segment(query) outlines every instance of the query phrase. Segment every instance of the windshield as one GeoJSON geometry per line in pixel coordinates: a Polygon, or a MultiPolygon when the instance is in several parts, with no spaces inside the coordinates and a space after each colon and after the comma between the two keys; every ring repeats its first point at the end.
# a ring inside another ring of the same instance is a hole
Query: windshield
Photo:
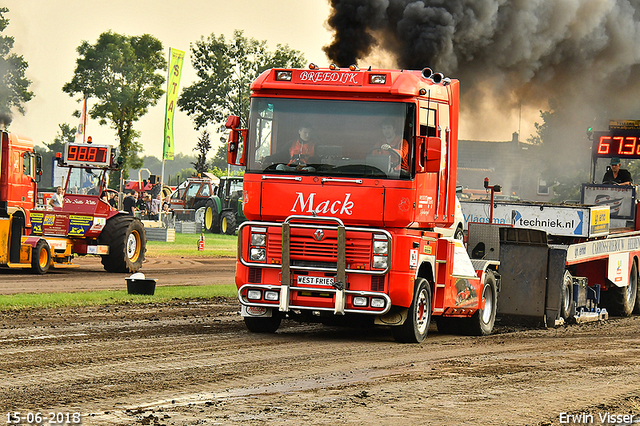
{"type": "MultiPolygon", "coordinates": [[[[101,191],[101,184],[105,170],[99,169],[93,169],[71,168],[68,178],[66,188],[66,193],[77,194],[96,195],[100,195],[101,191]]],[[[107,175],[105,179],[109,176],[107,175]]],[[[106,188],[107,183],[105,183],[106,188]]]]}
{"type": "Polygon", "coordinates": [[[252,98],[249,129],[250,128],[247,171],[292,174],[304,173],[326,176],[371,177],[405,179],[410,177],[413,154],[411,148],[415,112],[413,104],[381,102],[252,98]]]}

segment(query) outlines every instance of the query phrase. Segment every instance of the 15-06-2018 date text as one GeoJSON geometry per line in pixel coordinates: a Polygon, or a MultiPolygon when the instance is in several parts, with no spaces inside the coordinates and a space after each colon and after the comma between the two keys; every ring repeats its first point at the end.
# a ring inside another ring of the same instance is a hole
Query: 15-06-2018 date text
{"type": "Polygon", "coordinates": [[[15,411],[6,413],[7,419],[5,424],[16,424],[39,425],[78,425],[82,423],[82,415],[78,412],[22,412],[15,411]]]}

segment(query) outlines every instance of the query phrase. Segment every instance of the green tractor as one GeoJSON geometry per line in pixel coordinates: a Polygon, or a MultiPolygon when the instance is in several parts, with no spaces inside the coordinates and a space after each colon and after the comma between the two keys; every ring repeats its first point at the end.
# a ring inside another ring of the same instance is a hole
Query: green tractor
{"type": "Polygon", "coordinates": [[[231,235],[235,233],[237,226],[246,220],[242,210],[242,192],[243,178],[238,176],[220,177],[220,182],[215,191],[215,194],[207,200],[204,218],[204,227],[207,232],[220,233],[231,235]]]}

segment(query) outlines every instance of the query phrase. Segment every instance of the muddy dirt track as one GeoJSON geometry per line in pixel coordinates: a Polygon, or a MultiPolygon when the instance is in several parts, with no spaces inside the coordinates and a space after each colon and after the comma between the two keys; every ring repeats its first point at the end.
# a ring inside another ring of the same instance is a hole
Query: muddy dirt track
{"type": "MultiPolygon", "coordinates": [[[[607,424],[599,416],[614,415],[614,421],[630,413],[640,420],[640,317],[610,319],[606,322],[547,329],[524,330],[499,326],[495,335],[482,338],[439,334],[433,324],[427,340],[421,345],[396,344],[387,328],[356,329],[285,322],[274,336],[247,333],[233,298],[136,306],[132,305],[0,313],[0,411],[6,423],[8,412],[19,411],[22,416],[42,412],[44,424],[78,412],[83,425],[260,425],[264,424],[511,425],[607,424]]],[[[100,287],[123,288],[123,275],[102,273],[98,264],[88,262],[77,269],[53,273],[43,281],[26,274],[2,274],[2,287],[28,288],[36,280],[42,289],[53,287],[52,281],[80,287],[100,281],[100,287]]],[[[181,259],[172,263],[144,264],[148,277],[158,275],[161,285],[171,281],[189,283],[213,276],[232,282],[232,273],[224,272],[234,262],[181,259]]]]}

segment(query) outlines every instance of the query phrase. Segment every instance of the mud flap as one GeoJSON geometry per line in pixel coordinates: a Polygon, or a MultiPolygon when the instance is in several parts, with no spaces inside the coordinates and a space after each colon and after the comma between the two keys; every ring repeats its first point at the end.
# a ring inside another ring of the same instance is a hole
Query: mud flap
{"type": "Polygon", "coordinates": [[[554,326],[561,321],[562,311],[561,307],[563,302],[562,288],[566,262],[567,252],[567,248],[551,247],[549,251],[547,283],[546,306],[545,311],[545,326],[554,326]]]}

